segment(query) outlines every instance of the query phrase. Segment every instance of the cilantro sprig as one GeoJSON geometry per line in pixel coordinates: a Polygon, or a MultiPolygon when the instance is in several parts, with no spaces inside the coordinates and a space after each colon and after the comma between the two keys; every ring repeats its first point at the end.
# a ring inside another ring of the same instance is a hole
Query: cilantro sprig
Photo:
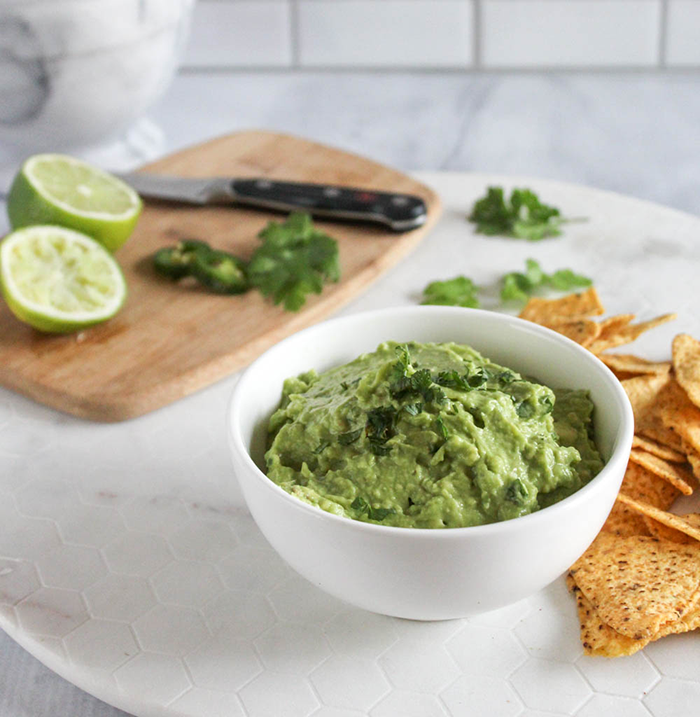
{"type": "Polygon", "coordinates": [[[570,291],[574,289],[587,287],[592,284],[592,280],[585,276],[577,274],[570,269],[559,269],[552,274],[548,274],[544,272],[538,262],[533,259],[527,259],[525,273],[512,272],[505,275],[502,280],[501,297],[502,302],[519,302],[526,303],[531,295],[537,290],[543,288],[551,288],[557,291],[570,291]]]}
{"type": "Polygon", "coordinates": [[[258,234],[262,243],[254,253],[248,266],[249,282],[277,304],[282,303],[287,311],[298,311],[305,303],[309,293],[321,294],[326,281],[338,282],[340,275],[338,246],[336,240],[315,228],[309,214],[295,211],[283,223],[271,222],[258,234]]]}
{"type": "Polygon", "coordinates": [[[491,236],[498,235],[531,241],[539,241],[548,237],[555,237],[561,234],[561,225],[569,220],[562,218],[559,209],[541,202],[537,194],[528,189],[513,189],[508,200],[502,187],[488,187],[486,196],[476,201],[468,218],[471,222],[476,223],[476,232],[491,236]]]}
{"type": "Polygon", "coordinates": [[[452,279],[443,281],[434,281],[427,285],[423,292],[423,298],[421,303],[425,305],[439,305],[460,306],[470,308],[479,308],[480,304],[477,294],[478,288],[469,278],[463,276],[459,276],[452,279]]]}

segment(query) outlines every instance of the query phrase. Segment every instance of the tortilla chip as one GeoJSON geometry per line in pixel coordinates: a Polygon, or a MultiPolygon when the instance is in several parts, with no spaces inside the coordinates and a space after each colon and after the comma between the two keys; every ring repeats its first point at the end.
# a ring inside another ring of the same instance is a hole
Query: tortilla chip
{"type": "Polygon", "coordinates": [[[626,656],[631,655],[644,647],[650,641],[643,639],[633,639],[620,634],[601,621],[602,620],[569,573],[567,577],[567,586],[576,598],[580,629],[580,635],[585,654],[590,656],[611,657],[626,656]]]}
{"type": "Polygon", "coordinates": [[[621,493],[619,493],[617,500],[644,515],[652,518],[663,525],[681,532],[697,541],[700,541],[700,529],[694,525],[694,520],[690,522],[680,516],[664,511],[660,510],[649,504],[637,501],[621,493]]]}
{"type": "Polygon", "coordinates": [[[638,448],[668,461],[678,463],[686,463],[686,458],[685,453],[671,449],[656,442],[637,435],[633,436],[632,448],[638,448]]]}
{"type": "Polygon", "coordinates": [[[603,320],[599,324],[601,330],[598,338],[591,347],[591,351],[596,354],[600,353],[610,346],[614,346],[617,335],[634,320],[636,314],[619,314],[603,320]]]}
{"type": "Polygon", "coordinates": [[[700,596],[700,543],[692,545],[681,545],[643,536],[622,538],[601,532],[592,545],[571,569],[572,576],[603,622],[621,634],[636,640],[651,638],[663,628],[681,619],[695,608],[700,596]]]}
{"type": "Polygon", "coordinates": [[[602,354],[597,357],[617,374],[618,372],[636,375],[653,374],[664,374],[669,372],[671,368],[671,362],[652,362],[637,356],[629,354],[602,354]]]}
{"type": "Polygon", "coordinates": [[[549,327],[584,347],[590,346],[595,340],[600,333],[600,327],[598,323],[586,318],[583,318],[575,321],[563,323],[558,323],[549,327]]]}
{"type": "Polygon", "coordinates": [[[626,537],[638,535],[652,535],[643,517],[638,513],[624,504],[616,500],[611,511],[601,529],[601,531],[613,534],[622,537],[626,537]]]}
{"type": "Polygon", "coordinates": [[[629,461],[620,491],[637,500],[643,501],[663,510],[668,509],[681,492],[676,487],[634,462],[629,461]]]}
{"type": "Polygon", "coordinates": [[[635,419],[635,432],[677,450],[681,449],[680,437],[673,429],[666,426],[663,421],[659,412],[659,404],[660,398],[664,392],[675,380],[668,374],[655,374],[653,375],[645,375],[622,381],[622,385],[630,399],[635,419]]]}
{"type": "Polygon", "coordinates": [[[594,353],[598,354],[608,349],[631,343],[637,339],[641,334],[662,324],[675,319],[677,314],[666,314],[650,320],[631,325],[627,319],[630,315],[620,315],[607,320],[610,324],[606,332],[590,346],[590,350],[594,353]],[[613,323],[614,318],[618,320],[617,324],[613,323]]]}
{"type": "Polygon", "coordinates": [[[584,292],[576,294],[571,294],[558,299],[547,299],[536,297],[531,297],[519,316],[524,319],[550,327],[558,323],[566,323],[570,321],[604,314],[604,308],[594,287],[591,287],[584,292]]]}
{"type": "Polygon", "coordinates": [[[630,460],[640,465],[661,478],[667,481],[685,495],[692,495],[694,487],[694,481],[690,472],[683,467],[669,462],[659,457],[638,449],[633,448],[630,453],[630,460]]]}
{"type": "MultiPolygon", "coordinates": [[[[685,544],[689,544],[697,539],[682,531],[658,521],[648,515],[643,515],[646,526],[652,536],[658,539],[670,541],[685,544]]],[[[689,525],[700,532],[700,514],[695,513],[678,516],[682,519],[689,525]]]]}
{"type": "Polygon", "coordinates": [[[700,342],[687,334],[680,334],[675,337],[672,345],[673,349],[673,365],[677,380],[684,390],[694,405],[700,407],[700,342]]]}
{"type": "Polygon", "coordinates": [[[691,402],[686,393],[674,379],[664,389],[660,394],[657,400],[658,405],[656,411],[660,417],[663,424],[666,428],[674,431],[688,445],[696,452],[700,452],[700,410],[691,402]]]}
{"type": "Polygon", "coordinates": [[[700,480],[700,454],[687,444],[684,443],[683,446],[685,450],[687,459],[691,467],[693,473],[696,479],[700,480]]]}

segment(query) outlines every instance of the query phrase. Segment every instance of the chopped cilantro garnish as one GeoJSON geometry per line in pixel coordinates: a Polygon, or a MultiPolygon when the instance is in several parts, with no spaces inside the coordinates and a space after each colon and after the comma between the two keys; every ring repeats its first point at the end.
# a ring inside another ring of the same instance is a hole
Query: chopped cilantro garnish
{"type": "Polygon", "coordinates": [[[437,416],[435,422],[437,429],[438,434],[445,440],[447,440],[449,436],[449,432],[443,420],[442,416],[437,416]]]}
{"type": "Polygon", "coordinates": [[[524,483],[520,479],[516,478],[507,486],[505,493],[505,499],[518,505],[523,505],[526,501],[528,497],[527,489],[524,483]]]}
{"type": "Polygon", "coordinates": [[[321,441],[317,448],[313,450],[313,453],[317,455],[321,453],[330,445],[330,441],[321,441]]]}
{"type": "Polygon", "coordinates": [[[402,407],[408,414],[413,416],[417,415],[423,411],[423,404],[419,402],[418,403],[406,404],[402,407]]]}
{"type": "Polygon", "coordinates": [[[367,420],[365,431],[368,439],[371,452],[376,455],[380,456],[388,454],[391,449],[384,444],[395,434],[395,426],[397,413],[396,409],[391,406],[383,406],[369,411],[367,415],[367,420]]]}
{"type": "Polygon", "coordinates": [[[353,443],[359,439],[363,431],[363,427],[358,429],[339,434],[338,437],[338,443],[341,445],[349,445],[353,443]]]}
{"type": "Polygon", "coordinates": [[[575,273],[569,269],[563,269],[556,271],[551,275],[544,272],[537,261],[527,258],[525,273],[515,272],[508,273],[502,279],[501,300],[505,302],[515,301],[524,303],[528,301],[529,297],[535,290],[545,287],[549,287],[559,291],[567,291],[577,288],[590,286],[593,282],[589,278],[575,273]]]}
{"type": "Polygon", "coordinates": [[[363,498],[358,496],[351,504],[351,508],[358,511],[360,515],[366,512],[368,519],[380,522],[383,520],[389,515],[395,513],[395,510],[391,508],[374,508],[363,498]]]}
{"type": "Polygon", "coordinates": [[[284,223],[271,222],[260,232],[259,237],[263,242],[254,253],[248,266],[248,276],[251,284],[255,286],[266,296],[271,298],[275,304],[283,303],[286,310],[297,311],[305,304],[308,293],[320,294],[326,281],[338,282],[340,275],[337,240],[315,229],[309,214],[297,212],[291,214],[284,223]]]}
{"type": "Polygon", "coordinates": [[[489,187],[486,196],[476,201],[468,218],[477,225],[476,232],[488,235],[499,235],[532,241],[538,241],[548,237],[561,235],[560,225],[567,220],[562,219],[557,208],[542,203],[537,195],[529,189],[514,189],[507,201],[502,187],[489,187]]]}
{"type": "Polygon", "coordinates": [[[423,292],[423,298],[421,303],[425,305],[441,305],[458,306],[472,308],[478,308],[480,305],[477,295],[478,287],[468,278],[463,276],[459,276],[449,280],[439,281],[432,282],[426,286],[423,292]]]}

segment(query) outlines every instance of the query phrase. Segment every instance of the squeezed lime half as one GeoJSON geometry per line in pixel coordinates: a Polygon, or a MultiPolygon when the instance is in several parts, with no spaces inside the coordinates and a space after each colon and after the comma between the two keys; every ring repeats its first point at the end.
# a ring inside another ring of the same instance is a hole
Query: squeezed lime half
{"type": "Polygon", "coordinates": [[[122,246],[133,231],[142,209],[141,199],[133,189],[111,174],[69,156],[56,154],[43,154],[34,156],[26,160],[15,177],[8,196],[7,205],[8,215],[13,229],[34,225],[54,224],[77,230],[94,238],[112,252],[122,246]]]}
{"type": "Polygon", "coordinates": [[[124,304],[127,293],[127,285],[118,263],[102,245],[84,234],[63,227],[40,225],[18,230],[5,237],[0,244],[0,289],[11,311],[21,320],[39,330],[52,333],[68,333],[100,323],[114,316],[124,304]]]}

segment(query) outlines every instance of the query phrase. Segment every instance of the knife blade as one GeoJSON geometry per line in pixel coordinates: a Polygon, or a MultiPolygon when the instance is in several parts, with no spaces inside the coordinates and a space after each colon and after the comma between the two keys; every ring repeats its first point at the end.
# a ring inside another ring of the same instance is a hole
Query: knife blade
{"type": "Polygon", "coordinates": [[[418,227],[425,223],[428,214],[425,202],[417,195],[376,191],[372,189],[337,185],[270,180],[265,178],[240,179],[230,178],[216,178],[194,179],[144,173],[130,173],[117,175],[144,197],[197,205],[220,204],[234,204],[278,211],[305,211],[328,220],[370,222],[382,224],[397,232],[404,232],[418,227]]]}

